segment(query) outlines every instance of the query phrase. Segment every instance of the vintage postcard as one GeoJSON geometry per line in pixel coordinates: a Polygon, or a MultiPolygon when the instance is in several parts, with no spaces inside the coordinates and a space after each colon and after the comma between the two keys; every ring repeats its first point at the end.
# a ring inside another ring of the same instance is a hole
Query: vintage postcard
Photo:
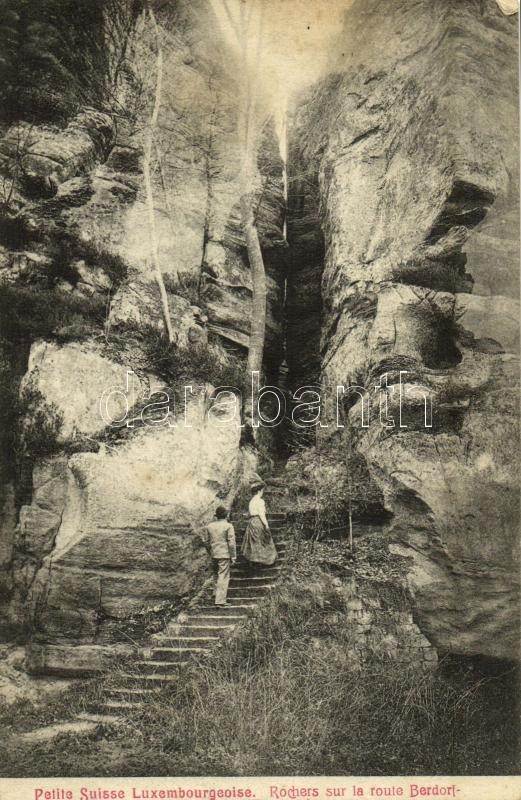
{"type": "Polygon", "coordinates": [[[519,0],[0,0],[0,776],[1,800],[294,800],[298,798],[458,798],[462,800],[521,799],[519,732],[519,332],[519,0]]]}

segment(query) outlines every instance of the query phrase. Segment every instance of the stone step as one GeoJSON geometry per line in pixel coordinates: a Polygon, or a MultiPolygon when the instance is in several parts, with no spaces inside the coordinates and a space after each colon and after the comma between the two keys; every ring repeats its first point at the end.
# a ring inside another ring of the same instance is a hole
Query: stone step
{"type": "Polygon", "coordinates": [[[234,604],[227,607],[217,607],[213,605],[202,605],[197,609],[204,616],[212,616],[212,614],[219,617],[228,617],[239,616],[246,617],[254,605],[250,603],[241,603],[235,602],[234,604]]]}
{"type": "MultiPolygon", "coordinates": [[[[178,639],[195,640],[200,635],[210,640],[214,643],[218,641],[223,633],[233,627],[234,621],[221,624],[194,625],[183,623],[176,623],[177,630],[171,634],[166,633],[155,637],[153,642],[163,644],[178,639]]],[[[212,617],[213,622],[216,619],[212,617]]]]}
{"type": "Polygon", "coordinates": [[[218,628],[218,635],[221,636],[225,633],[230,631],[234,626],[249,618],[250,609],[238,609],[235,607],[217,607],[211,605],[204,608],[194,609],[200,613],[200,616],[193,616],[187,622],[183,623],[183,631],[194,626],[204,627],[208,629],[213,628],[218,628]],[[211,613],[214,609],[220,613],[211,613]]]}
{"type": "MultiPolygon", "coordinates": [[[[151,688],[161,686],[162,684],[175,683],[178,679],[178,672],[180,667],[185,665],[168,663],[169,672],[157,673],[159,672],[151,672],[147,674],[129,673],[121,676],[122,680],[122,687],[126,686],[151,688]],[[172,669],[174,666],[176,669],[172,669]]],[[[162,661],[155,664],[151,662],[153,666],[161,666],[162,661]]]]}
{"type": "Polygon", "coordinates": [[[117,701],[106,701],[101,704],[102,709],[108,713],[120,714],[126,710],[135,710],[139,708],[143,705],[141,702],[117,701]]]}
{"type": "Polygon", "coordinates": [[[258,591],[265,590],[265,593],[276,586],[275,582],[271,581],[261,580],[256,581],[245,578],[244,580],[230,579],[229,591],[239,589],[246,591],[249,590],[254,590],[258,591]]]}
{"type": "Polygon", "coordinates": [[[109,715],[102,713],[100,714],[97,709],[94,711],[86,711],[82,712],[77,715],[76,719],[80,720],[89,721],[106,724],[119,724],[121,720],[119,716],[115,715],[109,715]]]}
{"type": "Polygon", "coordinates": [[[267,597],[270,591],[269,589],[244,589],[239,586],[232,586],[228,591],[228,595],[226,599],[227,605],[235,606],[235,603],[241,600],[245,603],[259,603],[267,597]]]}
{"type": "Polygon", "coordinates": [[[238,623],[247,618],[246,614],[234,615],[229,614],[217,616],[210,613],[205,614],[198,617],[194,617],[186,623],[183,623],[183,631],[193,628],[195,626],[203,627],[208,630],[213,630],[220,636],[238,623]]]}
{"type": "Polygon", "coordinates": [[[219,606],[218,609],[223,612],[226,612],[227,608],[233,608],[231,609],[242,608],[251,608],[255,606],[258,598],[254,598],[243,596],[227,596],[227,605],[223,607],[224,606],[219,606]]]}
{"type": "Polygon", "coordinates": [[[150,655],[150,659],[155,663],[159,662],[163,664],[167,663],[172,664],[186,663],[186,660],[192,656],[203,655],[201,654],[208,655],[208,649],[204,647],[164,647],[154,647],[150,655]]]}
{"type": "MultiPolygon", "coordinates": [[[[277,550],[277,554],[278,558],[282,558],[286,555],[286,551],[288,547],[287,542],[275,542],[275,549],[277,550]]],[[[244,558],[241,551],[241,543],[237,543],[237,549],[238,563],[240,563],[244,558]]]]}
{"type": "Polygon", "coordinates": [[[231,569],[231,580],[237,579],[260,580],[264,580],[277,579],[280,575],[282,568],[281,561],[279,558],[275,565],[270,567],[259,568],[256,570],[250,570],[241,563],[231,569]]]}
{"type": "MultiPolygon", "coordinates": [[[[286,554],[278,553],[278,556],[272,567],[257,565],[251,565],[240,555],[237,562],[238,568],[232,568],[230,575],[230,580],[238,577],[251,579],[255,578],[259,578],[266,581],[275,580],[280,577],[280,572],[284,565],[286,558],[286,554]],[[267,570],[278,570],[274,573],[267,570]]],[[[214,586],[213,582],[210,586],[214,586]]]]}
{"type": "Polygon", "coordinates": [[[107,687],[104,693],[109,699],[120,700],[125,698],[130,702],[137,700],[145,700],[156,693],[157,689],[155,688],[133,687],[115,687],[113,688],[107,687]]]}
{"type": "Polygon", "coordinates": [[[118,686],[133,681],[137,678],[143,678],[143,686],[147,685],[146,680],[152,676],[161,675],[166,672],[175,679],[188,663],[190,665],[190,659],[186,656],[183,661],[154,661],[151,657],[135,662],[135,672],[134,668],[123,676],[123,680],[118,682],[118,686]],[[168,667],[166,670],[165,665],[168,667]]]}
{"type": "MultiPolygon", "coordinates": [[[[165,634],[160,637],[156,637],[155,641],[161,642],[161,646],[166,646],[166,640],[172,648],[176,646],[185,647],[190,646],[206,648],[210,647],[221,639],[218,633],[198,636],[191,633],[186,633],[180,623],[178,633],[174,633],[170,635],[165,634]]],[[[216,627],[216,631],[220,632],[222,628],[216,627]]]]}
{"type": "Polygon", "coordinates": [[[270,588],[276,585],[274,581],[275,576],[270,577],[266,577],[262,575],[240,576],[231,575],[230,582],[230,586],[238,585],[237,586],[265,587],[270,588]]]}
{"type": "Polygon", "coordinates": [[[136,672],[130,673],[142,677],[156,676],[163,674],[173,674],[177,675],[179,671],[185,666],[190,663],[190,653],[184,653],[183,656],[174,660],[162,661],[163,660],[149,658],[135,662],[136,672]]]}
{"type": "Polygon", "coordinates": [[[244,605],[253,607],[268,594],[266,592],[260,596],[256,595],[250,595],[245,591],[238,589],[237,591],[233,590],[233,594],[228,594],[226,602],[227,607],[236,608],[234,607],[244,605]]]}
{"type": "Polygon", "coordinates": [[[228,597],[234,597],[238,594],[242,594],[243,597],[266,597],[273,584],[268,584],[262,583],[251,586],[246,583],[235,584],[230,582],[228,589],[228,597]]]}

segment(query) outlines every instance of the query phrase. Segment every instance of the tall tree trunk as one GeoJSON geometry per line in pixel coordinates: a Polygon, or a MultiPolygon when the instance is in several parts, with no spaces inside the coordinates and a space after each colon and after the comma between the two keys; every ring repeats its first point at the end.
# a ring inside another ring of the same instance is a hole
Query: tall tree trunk
{"type": "Polygon", "coordinates": [[[250,335],[247,365],[247,371],[249,379],[253,371],[261,371],[262,365],[265,339],[266,317],[266,279],[264,263],[260,245],[258,231],[254,219],[252,195],[249,193],[241,197],[241,215],[243,228],[252,278],[252,302],[250,335]]]}
{"type": "Polygon", "coordinates": [[[348,544],[351,555],[354,551],[353,526],[353,496],[354,488],[352,476],[353,453],[352,449],[351,432],[349,429],[349,420],[343,403],[339,410],[341,417],[342,425],[344,429],[345,444],[346,448],[345,455],[345,462],[347,482],[347,506],[348,528],[348,544]]]}
{"type": "Polygon", "coordinates": [[[168,298],[161,271],[159,257],[155,216],[154,199],[151,174],[151,164],[154,139],[161,103],[163,68],[163,55],[157,23],[153,11],[149,8],[149,16],[154,29],[157,55],[156,64],[156,84],[153,110],[145,138],[144,159],[144,164],[143,168],[149,228],[151,260],[159,290],[164,320],[169,342],[173,342],[174,338],[169,309],[168,298]]]}

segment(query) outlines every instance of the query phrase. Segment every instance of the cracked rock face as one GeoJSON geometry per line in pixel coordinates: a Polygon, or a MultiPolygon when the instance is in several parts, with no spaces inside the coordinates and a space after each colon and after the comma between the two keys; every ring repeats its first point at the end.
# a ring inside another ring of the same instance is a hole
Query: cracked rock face
{"type": "Polygon", "coordinates": [[[384,493],[386,508],[393,514],[388,533],[393,550],[411,558],[409,580],[421,629],[438,648],[456,653],[512,658],[518,656],[518,447],[519,259],[517,127],[517,38],[515,18],[503,16],[494,0],[456,4],[449,1],[415,3],[413,15],[405,0],[391,0],[383,6],[375,0],[360,1],[351,6],[336,68],[303,102],[294,121],[295,146],[307,166],[309,182],[318,181],[325,250],[322,279],[321,379],[326,385],[359,384],[372,392],[384,372],[390,388],[388,416],[395,420],[395,428],[383,428],[375,408],[369,430],[360,430],[360,404],[351,409],[350,418],[357,431],[357,446],[384,493]],[[408,427],[398,428],[398,372],[406,370],[403,421],[408,427]],[[411,388],[420,383],[433,405],[432,428],[423,423],[423,397],[411,388]]]}
{"type": "Polygon", "coordinates": [[[80,452],[68,457],[58,456],[37,467],[33,477],[34,492],[32,504],[21,508],[14,579],[18,588],[15,602],[22,604],[27,600],[33,633],[28,648],[28,668],[36,672],[70,673],[96,670],[102,666],[104,657],[123,651],[130,637],[143,636],[155,614],[173,607],[203,579],[208,557],[198,533],[218,495],[224,500],[234,490],[240,468],[238,427],[217,427],[208,421],[205,400],[194,398],[187,408],[186,427],[182,415],[169,421],[172,427],[141,427],[117,445],[102,445],[97,453],[80,452]]]}
{"type": "Polygon", "coordinates": [[[152,393],[164,387],[153,375],[131,376],[127,382],[125,365],[111,361],[94,343],[71,343],[60,346],[47,341],[34,344],[22,384],[39,392],[47,407],[60,414],[59,443],[62,453],[37,462],[33,470],[31,503],[21,506],[12,554],[13,597],[7,615],[13,624],[24,618],[31,631],[27,648],[27,668],[35,673],[74,674],[91,672],[102,668],[106,658],[132,650],[127,642],[142,638],[203,581],[208,558],[198,532],[212,514],[217,498],[228,503],[248,468],[242,461],[238,426],[220,426],[218,412],[210,414],[209,399],[195,387],[186,405],[177,399],[167,418],[164,403],[156,415],[144,412],[152,393]],[[100,397],[111,388],[119,390],[103,408],[115,420],[125,417],[128,422],[103,440],[108,428],[100,413],[100,397]],[[90,453],[85,442],[95,445],[90,453]]]}

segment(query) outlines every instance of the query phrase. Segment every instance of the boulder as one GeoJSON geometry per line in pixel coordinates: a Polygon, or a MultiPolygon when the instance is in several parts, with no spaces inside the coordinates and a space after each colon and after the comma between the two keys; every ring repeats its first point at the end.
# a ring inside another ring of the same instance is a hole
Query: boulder
{"type": "Polygon", "coordinates": [[[22,187],[32,195],[49,196],[55,195],[60,184],[78,174],[91,168],[96,162],[105,158],[114,139],[115,127],[112,119],[107,114],[91,109],[84,109],[69,124],[63,131],[41,126],[34,126],[28,123],[21,123],[10,128],[0,143],[0,168],[9,174],[10,165],[21,158],[23,163],[22,178],[22,187]]]}
{"type": "Polygon", "coordinates": [[[103,356],[100,347],[94,344],[67,343],[61,346],[51,342],[37,341],[32,345],[29,359],[28,370],[22,382],[22,391],[27,388],[40,393],[45,404],[55,410],[62,420],[58,436],[59,442],[64,443],[78,435],[93,436],[104,430],[108,423],[107,413],[113,421],[124,418],[126,413],[139,401],[150,384],[146,379],[139,379],[130,369],[103,356]],[[105,419],[100,408],[102,397],[112,386],[122,390],[112,393],[107,404],[103,406],[105,419]]]}

